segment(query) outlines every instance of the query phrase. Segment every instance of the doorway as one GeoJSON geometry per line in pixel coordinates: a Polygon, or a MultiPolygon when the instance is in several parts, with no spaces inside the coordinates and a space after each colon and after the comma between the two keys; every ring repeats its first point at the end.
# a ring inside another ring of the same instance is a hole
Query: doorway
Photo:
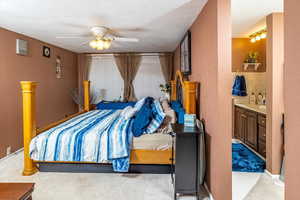
{"type": "Polygon", "coordinates": [[[261,193],[269,191],[263,199],[279,200],[284,198],[284,184],[279,179],[283,157],[283,136],[281,131],[283,108],[283,15],[283,0],[272,1],[273,6],[266,0],[257,2],[232,0],[232,33],[232,75],[233,79],[232,96],[232,111],[233,115],[232,134],[232,164],[233,200],[248,200],[261,193]],[[253,5],[261,5],[259,8],[253,5]]]}

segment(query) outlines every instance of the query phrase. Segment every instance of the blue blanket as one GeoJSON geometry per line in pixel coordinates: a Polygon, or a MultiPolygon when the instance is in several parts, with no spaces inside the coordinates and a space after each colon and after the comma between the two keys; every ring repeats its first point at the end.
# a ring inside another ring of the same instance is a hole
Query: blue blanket
{"type": "MultiPolygon", "coordinates": [[[[143,134],[150,134],[155,132],[160,126],[165,118],[165,114],[163,110],[159,101],[155,100],[151,97],[148,97],[142,100],[143,104],[140,108],[134,119],[133,126],[133,134],[135,137],[139,137],[143,134]]],[[[139,106],[140,102],[139,103],[138,101],[137,106],[139,106]]]]}
{"type": "MultiPolygon", "coordinates": [[[[75,117],[63,123],[40,134],[32,139],[30,146],[30,155],[33,160],[40,161],[59,161],[64,162],[68,161],[77,162],[82,162],[111,163],[115,172],[128,172],[133,135],[133,128],[134,116],[129,118],[125,117],[131,110],[123,109],[125,110],[99,110],[91,111],[75,117]]],[[[152,101],[149,105],[154,116],[148,123],[147,129],[142,133],[151,133],[157,130],[162,122],[165,116],[158,101],[152,101]]],[[[140,101],[135,109],[139,110],[145,103],[145,101],[140,101]]]]}
{"type": "Polygon", "coordinates": [[[114,171],[121,172],[127,172],[129,168],[130,149],[132,140],[132,133],[131,129],[132,123],[132,119],[126,120],[121,114],[121,110],[97,110],[85,113],[69,120],[61,124],[60,125],[38,135],[31,141],[30,148],[30,155],[33,160],[40,161],[57,161],[90,162],[95,162],[100,163],[111,162],[113,166],[114,171]]]}
{"type": "Polygon", "coordinates": [[[153,103],[154,99],[150,97],[148,97],[143,100],[144,103],[139,110],[136,115],[133,124],[133,135],[136,137],[138,137],[142,135],[146,130],[148,126],[153,118],[152,108],[151,107],[153,103]]]}

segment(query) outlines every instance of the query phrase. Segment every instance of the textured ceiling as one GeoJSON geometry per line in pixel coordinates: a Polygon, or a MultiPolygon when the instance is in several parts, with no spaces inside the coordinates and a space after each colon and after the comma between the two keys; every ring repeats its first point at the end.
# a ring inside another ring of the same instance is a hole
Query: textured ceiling
{"type": "Polygon", "coordinates": [[[133,37],[138,38],[141,42],[135,43],[114,42],[108,52],[118,52],[127,51],[146,52],[173,51],[176,47],[184,34],[201,11],[207,0],[131,0],[127,1],[121,0],[88,0],[90,1],[78,0],[0,0],[0,27],[20,33],[76,52],[98,52],[93,50],[87,45],[82,45],[90,39],[78,38],[58,39],[54,36],[69,34],[88,34],[91,27],[96,26],[106,26],[116,30],[119,35],[125,37],[133,37]]]}
{"type": "Polygon", "coordinates": [[[234,37],[248,37],[249,35],[266,27],[266,16],[274,12],[283,12],[283,6],[284,0],[232,0],[232,24],[233,28],[232,32],[234,37]]]}

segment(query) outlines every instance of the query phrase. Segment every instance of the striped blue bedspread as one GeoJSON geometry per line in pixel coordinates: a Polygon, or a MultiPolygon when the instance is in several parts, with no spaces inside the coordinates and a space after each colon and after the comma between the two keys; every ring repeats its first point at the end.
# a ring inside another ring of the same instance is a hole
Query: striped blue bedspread
{"type": "Polygon", "coordinates": [[[133,119],[125,119],[121,114],[122,110],[95,110],[80,115],[42,133],[32,139],[30,146],[30,155],[33,160],[40,161],[71,161],[104,163],[111,162],[113,166],[114,171],[121,172],[127,172],[129,168],[130,150],[133,137],[131,129],[133,119]]]}

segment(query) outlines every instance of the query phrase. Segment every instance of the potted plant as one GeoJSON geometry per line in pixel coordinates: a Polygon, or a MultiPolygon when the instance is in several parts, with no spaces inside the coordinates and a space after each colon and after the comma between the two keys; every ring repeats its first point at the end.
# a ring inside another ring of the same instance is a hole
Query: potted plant
{"type": "Polygon", "coordinates": [[[161,91],[164,95],[165,98],[169,100],[170,100],[170,91],[171,89],[169,84],[167,83],[165,84],[160,84],[159,86],[161,91]]]}
{"type": "Polygon", "coordinates": [[[258,63],[258,59],[259,53],[257,52],[249,52],[245,60],[245,63],[258,63]]]}

